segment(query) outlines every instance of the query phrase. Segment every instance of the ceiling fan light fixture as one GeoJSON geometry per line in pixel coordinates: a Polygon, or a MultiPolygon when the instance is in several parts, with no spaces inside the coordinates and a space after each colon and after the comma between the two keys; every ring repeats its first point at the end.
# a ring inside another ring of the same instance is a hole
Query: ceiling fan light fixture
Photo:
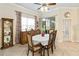
{"type": "Polygon", "coordinates": [[[48,7],[46,6],[44,6],[39,9],[43,12],[47,12],[48,11],[48,7]]]}
{"type": "Polygon", "coordinates": [[[41,5],[37,10],[41,11],[42,12],[48,12],[48,10],[49,10],[51,6],[56,5],[56,3],[35,3],[33,4],[41,5]]]}
{"type": "Polygon", "coordinates": [[[44,8],[46,12],[48,11],[48,7],[46,7],[44,8]]]}

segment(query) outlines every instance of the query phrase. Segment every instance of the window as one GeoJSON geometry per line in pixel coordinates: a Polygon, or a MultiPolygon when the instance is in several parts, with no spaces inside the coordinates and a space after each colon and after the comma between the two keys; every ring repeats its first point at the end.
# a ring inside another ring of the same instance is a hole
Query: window
{"type": "Polygon", "coordinates": [[[23,31],[27,31],[25,30],[30,31],[31,29],[35,29],[35,19],[33,18],[22,17],[21,24],[21,30],[23,31]]]}
{"type": "Polygon", "coordinates": [[[55,17],[46,17],[48,18],[43,18],[42,21],[42,29],[43,31],[51,29],[55,29],[55,17]]]}

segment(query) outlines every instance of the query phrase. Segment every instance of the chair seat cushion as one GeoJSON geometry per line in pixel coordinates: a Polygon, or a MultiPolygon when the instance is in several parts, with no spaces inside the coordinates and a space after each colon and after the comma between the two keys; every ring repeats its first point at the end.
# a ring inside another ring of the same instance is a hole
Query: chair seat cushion
{"type": "Polygon", "coordinates": [[[38,47],[34,47],[34,51],[40,50],[40,49],[39,45],[38,47]]]}
{"type": "Polygon", "coordinates": [[[36,45],[40,42],[33,41],[33,44],[36,45]]]}

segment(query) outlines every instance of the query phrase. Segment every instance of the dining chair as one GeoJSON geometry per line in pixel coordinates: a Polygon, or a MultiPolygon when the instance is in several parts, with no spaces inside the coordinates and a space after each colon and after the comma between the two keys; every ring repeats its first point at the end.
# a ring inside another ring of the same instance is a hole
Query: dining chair
{"type": "Polygon", "coordinates": [[[49,32],[49,38],[48,43],[49,44],[45,45],[40,44],[42,45],[43,57],[45,54],[45,50],[47,50],[47,54],[49,57],[49,51],[50,47],[53,54],[53,48],[52,41],[53,37],[52,34],[53,36],[52,31],[50,34],[49,32]],[[52,48],[51,49],[51,47],[52,47],[52,48]]]}
{"type": "Polygon", "coordinates": [[[27,55],[29,55],[29,51],[33,52],[32,53],[32,55],[33,57],[35,52],[39,52],[40,54],[41,55],[42,55],[41,50],[42,49],[40,43],[35,44],[32,39],[32,36],[34,35],[30,34],[26,35],[28,36],[28,48],[27,55]]]}
{"type": "Polygon", "coordinates": [[[55,46],[53,46],[56,50],[55,39],[56,41],[57,30],[54,30],[53,33],[53,37],[52,41],[54,42],[51,44],[55,46]]]}
{"type": "Polygon", "coordinates": [[[41,34],[41,33],[40,29],[36,29],[38,30],[35,30],[36,35],[41,34]]]}
{"type": "Polygon", "coordinates": [[[50,28],[49,33],[53,32],[53,29],[51,29],[50,28]]]}

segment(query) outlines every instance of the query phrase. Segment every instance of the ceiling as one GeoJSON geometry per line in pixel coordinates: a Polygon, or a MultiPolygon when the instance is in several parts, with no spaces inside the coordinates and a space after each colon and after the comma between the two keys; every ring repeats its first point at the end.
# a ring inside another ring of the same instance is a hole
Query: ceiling
{"type": "MultiPolygon", "coordinates": [[[[42,6],[43,5],[39,5],[32,3],[15,3],[26,8],[36,11],[40,11],[41,10],[36,10],[42,6]]],[[[55,7],[55,5],[52,6],[51,5],[48,12],[51,12],[55,7]]]]}
{"type": "MultiPolygon", "coordinates": [[[[79,7],[79,3],[56,3],[56,5],[50,6],[50,8],[48,12],[54,11],[52,10],[58,7],[79,7]]],[[[41,7],[41,5],[37,5],[33,3],[16,3],[16,4],[24,7],[35,11],[39,11],[40,10],[36,10],[40,7],[41,7]]]]}

